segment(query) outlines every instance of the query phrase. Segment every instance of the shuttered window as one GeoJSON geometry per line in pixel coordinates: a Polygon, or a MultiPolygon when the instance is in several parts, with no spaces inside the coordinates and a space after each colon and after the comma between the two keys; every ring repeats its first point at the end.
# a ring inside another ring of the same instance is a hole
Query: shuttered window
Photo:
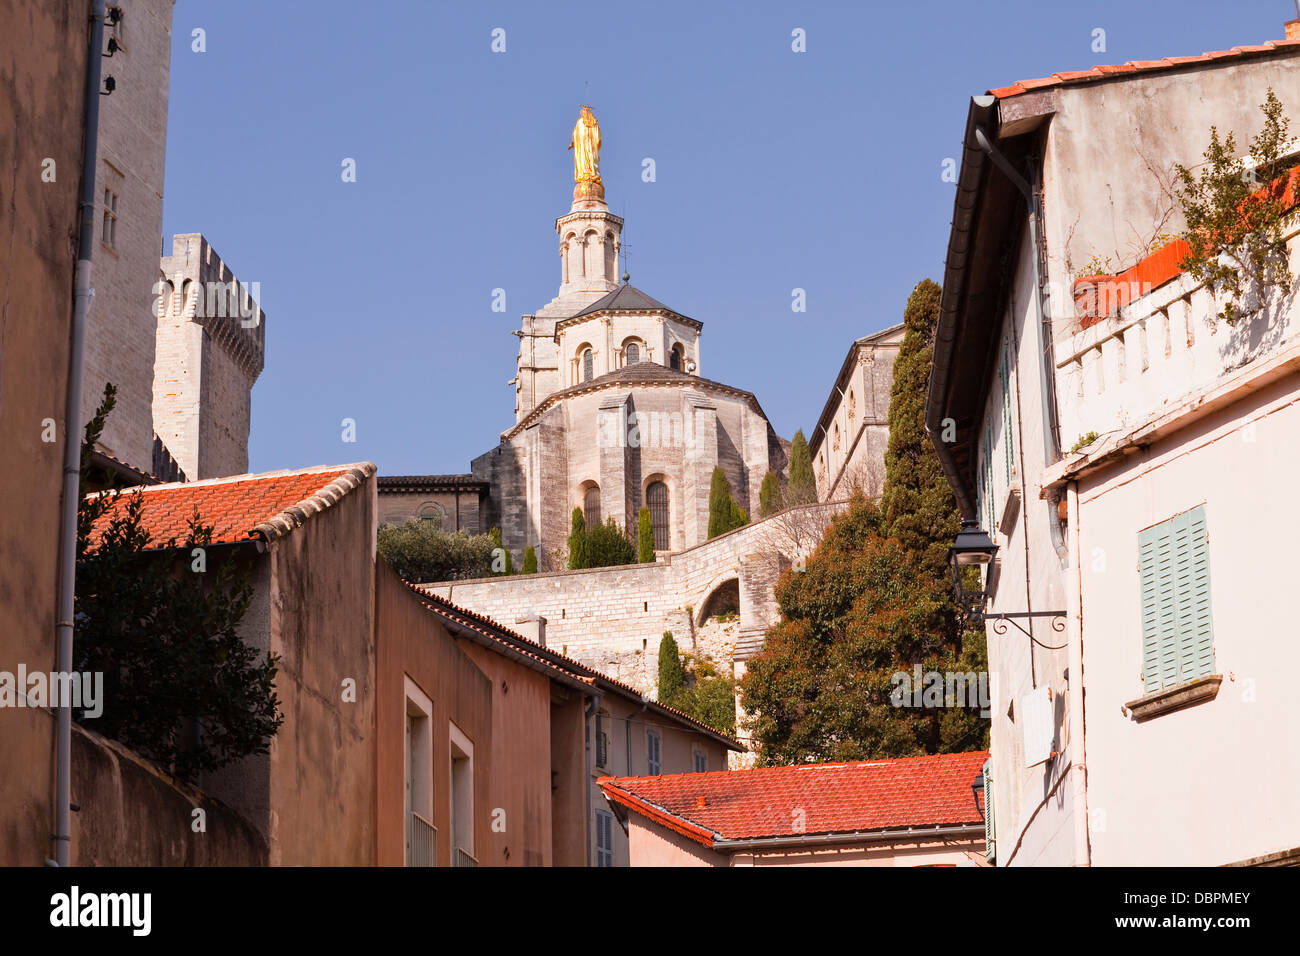
{"type": "Polygon", "coordinates": [[[993,797],[994,797],[993,780],[990,770],[990,763],[986,761],[982,768],[984,803],[985,845],[986,861],[992,865],[996,860],[996,848],[993,797]]]}
{"type": "Polygon", "coordinates": [[[1005,465],[1005,476],[1009,487],[1014,474],[1014,447],[1010,375],[1011,363],[1008,349],[1004,346],[1000,370],[1000,374],[1002,397],[1002,423],[1005,465]]]}
{"type": "Polygon", "coordinates": [[[661,739],[660,734],[654,731],[647,731],[647,762],[649,775],[653,776],[661,774],[661,739]]]}
{"type": "Polygon", "coordinates": [[[612,837],[613,815],[605,811],[596,811],[596,867],[613,867],[613,841],[612,837]]]}
{"type": "Polygon", "coordinates": [[[1210,596],[1208,533],[1204,506],[1199,506],[1139,533],[1139,564],[1143,634],[1142,673],[1145,693],[1150,694],[1214,673],[1214,659],[1210,596]]]}
{"type": "Polygon", "coordinates": [[[985,483],[984,489],[988,534],[996,541],[997,532],[992,444],[992,434],[991,425],[986,425],[983,453],[983,462],[985,483]]]}

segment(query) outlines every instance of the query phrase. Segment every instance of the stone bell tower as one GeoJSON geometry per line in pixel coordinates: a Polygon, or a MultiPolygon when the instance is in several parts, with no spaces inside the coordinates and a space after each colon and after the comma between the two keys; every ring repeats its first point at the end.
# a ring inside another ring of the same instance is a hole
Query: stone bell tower
{"type": "Polygon", "coordinates": [[[619,250],[623,220],[609,211],[599,170],[601,134],[592,108],[583,105],[573,131],[569,149],[573,151],[574,187],[570,211],[556,220],[555,227],[559,240],[561,279],[557,296],[532,315],[523,315],[521,328],[514,333],[520,338],[517,375],[512,383],[516,388],[516,422],[523,418],[548,395],[561,387],[558,353],[554,338],[556,321],[572,316],[619,287],[619,250]]]}

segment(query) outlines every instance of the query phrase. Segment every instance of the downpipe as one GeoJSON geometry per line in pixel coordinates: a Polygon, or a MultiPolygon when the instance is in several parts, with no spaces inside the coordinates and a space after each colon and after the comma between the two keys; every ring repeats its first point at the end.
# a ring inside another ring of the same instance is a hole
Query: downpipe
{"type": "MultiPolygon", "coordinates": [[[[59,591],[56,618],[56,671],[66,675],[73,669],[77,519],[80,489],[81,421],[85,327],[93,291],[91,287],[99,115],[99,93],[106,0],[93,0],[85,89],[85,127],[82,162],[82,188],[79,206],[80,224],[64,422],[64,456],[61,523],[59,543],[59,591]]],[[[71,705],[67,695],[61,695],[56,714],[55,856],[52,864],[65,868],[70,864],[71,794],[71,705]]]]}

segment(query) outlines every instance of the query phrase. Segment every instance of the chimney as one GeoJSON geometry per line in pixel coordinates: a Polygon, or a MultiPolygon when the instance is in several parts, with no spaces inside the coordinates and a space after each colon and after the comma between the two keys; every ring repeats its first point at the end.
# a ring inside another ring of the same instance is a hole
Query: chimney
{"type": "Polygon", "coordinates": [[[1289,21],[1285,24],[1285,36],[1286,40],[1300,40],[1300,0],[1296,0],[1296,19],[1289,21]]]}
{"type": "Polygon", "coordinates": [[[529,612],[515,621],[515,629],[518,633],[542,646],[546,646],[546,618],[533,612],[529,612]]]}

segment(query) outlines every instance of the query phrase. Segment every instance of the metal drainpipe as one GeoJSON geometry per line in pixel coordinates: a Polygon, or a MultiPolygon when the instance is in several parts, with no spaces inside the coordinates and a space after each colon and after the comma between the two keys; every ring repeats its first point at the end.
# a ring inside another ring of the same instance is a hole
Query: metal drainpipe
{"type": "Polygon", "coordinates": [[[591,718],[597,713],[602,696],[600,692],[593,692],[590,698],[585,712],[584,729],[584,783],[585,817],[584,828],[585,832],[586,864],[589,868],[592,864],[592,829],[593,825],[591,791],[591,758],[592,736],[591,718]]]}
{"type": "MultiPolygon", "coordinates": [[[[90,303],[94,223],[101,60],[106,0],[93,0],[85,91],[85,132],[83,146],[79,236],[64,425],[64,476],[59,551],[59,591],[56,621],[56,671],[69,675],[73,667],[73,620],[75,612],[75,575],[77,516],[80,490],[81,414],[85,325],[90,303]]],[[[70,864],[71,760],[71,706],[65,695],[60,700],[56,717],[55,864],[64,868],[70,864]]]]}
{"type": "MultiPolygon", "coordinates": [[[[1031,258],[1034,284],[1034,304],[1040,348],[1040,384],[1045,412],[1043,419],[1045,464],[1049,466],[1060,460],[1059,422],[1055,389],[1054,346],[1050,313],[1043,306],[1043,287],[1040,263],[1041,243],[1039,192],[1041,181],[1036,169],[1032,173],[1033,183],[1028,182],[995,147],[982,126],[976,126],[975,133],[976,142],[1021,193],[1027,203],[1032,254],[1031,258]]],[[[1048,522],[1051,541],[1062,567],[1067,566],[1069,554],[1061,530],[1056,500],[1049,500],[1051,511],[1048,522]]]]}
{"type": "Polygon", "coordinates": [[[1075,809],[1073,822],[1074,838],[1074,861],[1076,866],[1091,866],[1087,796],[1086,735],[1084,705],[1082,609],[1081,598],[1081,556],[1078,482],[1071,481],[1067,487],[1069,552],[1071,561],[1067,576],[1067,609],[1069,628],[1069,678],[1068,687],[1070,711],[1069,720],[1072,798],[1075,809]]]}

